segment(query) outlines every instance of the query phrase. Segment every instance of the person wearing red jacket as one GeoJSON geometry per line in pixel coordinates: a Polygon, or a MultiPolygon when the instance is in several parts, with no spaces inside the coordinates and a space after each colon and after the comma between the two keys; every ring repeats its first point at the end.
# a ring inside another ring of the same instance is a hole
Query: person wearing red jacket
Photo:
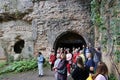
{"type": "Polygon", "coordinates": [[[80,54],[79,50],[77,48],[73,54],[72,60],[73,64],[73,68],[77,67],[76,66],[76,62],[77,58],[80,54]]]}
{"type": "Polygon", "coordinates": [[[56,57],[54,51],[52,50],[50,55],[49,58],[49,62],[51,66],[51,72],[53,70],[55,59],[56,61],[56,57]]]}

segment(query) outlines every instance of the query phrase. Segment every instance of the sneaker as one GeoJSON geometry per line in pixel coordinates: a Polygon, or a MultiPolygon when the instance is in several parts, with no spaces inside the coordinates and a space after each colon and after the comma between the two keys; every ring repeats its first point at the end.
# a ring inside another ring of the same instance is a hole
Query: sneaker
{"type": "Polygon", "coordinates": [[[38,77],[41,77],[41,75],[38,75],[38,77]]]}
{"type": "Polygon", "coordinates": [[[42,78],[44,75],[41,75],[42,78]]]}

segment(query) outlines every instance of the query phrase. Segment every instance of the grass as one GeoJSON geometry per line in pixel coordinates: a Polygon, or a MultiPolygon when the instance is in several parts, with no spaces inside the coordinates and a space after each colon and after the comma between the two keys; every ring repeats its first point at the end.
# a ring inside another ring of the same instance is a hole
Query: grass
{"type": "Polygon", "coordinates": [[[4,61],[0,61],[0,71],[2,71],[6,65],[6,62],[4,61]]]}
{"type": "MultiPolygon", "coordinates": [[[[0,71],[2,71],[6,65],[6,62],[4,61],[0,60],[0,71]]],[[[0,80],[2,79],[3,75],[0,75],[0,80]]]]}
{"type": "Polygon", "coordinates": [[[4,67],[6,64],[6,62],[4,61],[0,61],[0,68],[4,67]]]}

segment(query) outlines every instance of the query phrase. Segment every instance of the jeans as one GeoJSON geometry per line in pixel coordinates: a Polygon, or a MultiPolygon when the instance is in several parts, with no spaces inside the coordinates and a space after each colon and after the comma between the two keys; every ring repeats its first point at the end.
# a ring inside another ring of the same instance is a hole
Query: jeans
{"type": "Polygon", "coordinates": [[[38,63],[38,65],[39,75],[43,75],[43,63],[38,63]]]}
{"type": "Polygon", "coordinates": [[[94,70],[96,71],[98,63],[98,60],[97,62],[93,62],[95,63],[95,67],[94,70]]]}
{"type": "Polygon", "coordinates": [[[55,72],[55,80],[58,80],[58,77],[57,79],[58,75],[58,72],[55,72]]]}

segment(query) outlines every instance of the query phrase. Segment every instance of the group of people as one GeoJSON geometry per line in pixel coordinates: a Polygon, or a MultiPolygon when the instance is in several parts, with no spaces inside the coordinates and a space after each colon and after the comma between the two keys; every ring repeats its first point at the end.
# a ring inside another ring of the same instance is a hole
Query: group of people
{"type": "MultiPolygon", "coordinates": [[[[52,50],[50,55],[49,58],[49,62],[51,66],[51,71],[54,71],[55,73],[55,80],[67,80],[67,78],[70,74],[72,76],[73,80],[85,80],[90,76],[88,75],[92,75],[92,79],[95,80],[108,80],[108,69],[105,63],[101,61],[102,56],[101,49],[100,47],[93,48],[88,46],[86,47],[83,46],[83,49],[77,48],[73,48],[72,52],[71,53],[69,48],[63,49],[65,48],[58,48],[57,51],[56,55],[54,50],[52,50]]],[[[43,61],[43,56],[40,55],[38,58],[39,62],[37,63],[42,63],[43,61]]],[[[41,70],[39,70],[39,76],[43,76],[43,71],[41,70]]],[[[38,68],[41,68],[41,65],[38,65],[38,68]]]]}

